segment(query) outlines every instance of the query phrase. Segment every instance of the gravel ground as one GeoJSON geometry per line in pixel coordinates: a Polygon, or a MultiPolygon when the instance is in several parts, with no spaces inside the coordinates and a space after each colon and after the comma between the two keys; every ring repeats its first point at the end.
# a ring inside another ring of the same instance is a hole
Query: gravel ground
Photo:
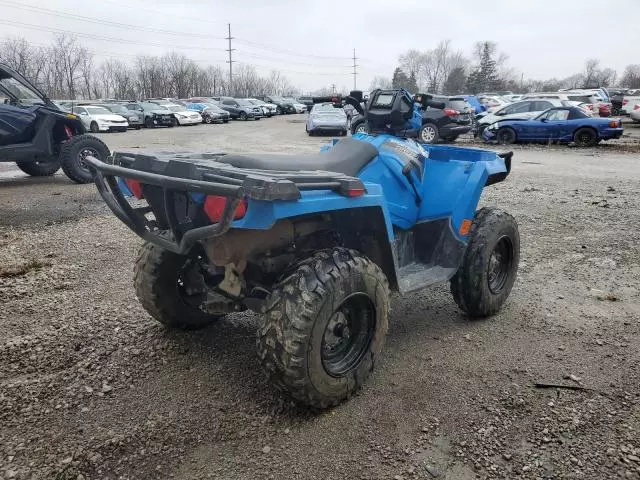
{"type": "MultiPolygon", "coordinates": [[[[491,320],[470,322],[456,308],[445,285],[393,299],[390,331],[382,360],[362,392],[344,405],[319,415],[291,405],[266,383],[254,355],[256,316],[239,314],[198,333],[165,332],[140,308],[132,289],[132,267],[140,241],[109,213],[92,185],[76,186],[60,175],[45,179],[28,178],[11,166],[0,167],[0,476],[11,479],[373,479],[640,479],[640,246],[636,233],[640,218],[640,171],[638,155],[603,147],[592,149],[558,147],[516,148],[512,175],[504,183],[488,187],[481,203],[501,205],[515,216],[521,228],[522,256],[518,281],[504,310],[491,320]],[[536,384],[560,385],[572,388],[537,388],[536,384]]],[[[306,138],[300,117],[283,117],[242,124],[191,127],[102,135],[110,147],[194,148],[304,152],[316,150],[326,139],[306,138]]]]}

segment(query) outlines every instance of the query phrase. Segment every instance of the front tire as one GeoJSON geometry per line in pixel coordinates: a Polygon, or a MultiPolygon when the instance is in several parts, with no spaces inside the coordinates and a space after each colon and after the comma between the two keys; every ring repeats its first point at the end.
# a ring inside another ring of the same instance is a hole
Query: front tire
{"type": "Polygon", "coordinates": [[[371,372],[382,349],[388,328],[389,290],[387,279],[378,266],[357,252],[341,248],[317,252],[311,257],[299,263],[293,273],[277,285],[265,302],[264,325],[258,330],[257,351],[263,367],[274,385],[297,402],[316,408],[328,408],[344,401],[360,388],[371,372]]]}
{"type": "Polygon", "coordinates": [[[97,122],[93,121],[95,122],[91,122],[90,127],[90,132],[93,133],[99,133],[99,127],[97,123],[97,122]]]}
{"type": "Polygon", "coordinates": [[[418,137],[421,143],[428,144],[433,144],[438,140],[439,136],[439,131],[436,125],[432,123],[427,123],[422,126],[419,132],[419,136],[418,137]]]}
{"type": "Polygon", "coordinates": [[[483,208],[476,213],[469,235],[468,243],[461,266],[450,282],[451,292],[457,306],[471,317],[486,317],[497,313],[508,297],[516,279],[519,260],[520,242],[518,227],[514,218],[504,211],[494,208],[483,208]]]}
{"type": "Polygon", "coordinates": [[[282,115],[283,113],[283,111],[281,107],[279,105],[276,110],[276,114],[278,115],[282,115]]]}
{"type": "Polygon", "coordinates": [[[225,314],[214,315],[206,313],[198,307],[206,296],[204,279],[197,269],[197,258],[179,255],[150,243],[145,243],[140,249],[134,269],[134,283],[136,294],[143,308],[156,320],[167,328],[176,329],[195,329],[204,327],[221,318],[225,314]],[[202,285],[195,285],[201,281],[202,285]]]}
{"type": "Polygon", "coordinates": [[[61,165],[59,159],[54,159],[45,161],[23,162],[16,162],[17,167],[25,173],[31,176],[36,177],[52,176],[60,169],[61,165]]]}
{"type": "Polygon", "coordinates": [[[496,135],[496,139],[499,144],[504,145],[514,144],[517,140],[517,136],[516,131],[509,127],[503,127],[498,130],[496,135]]]}
{"type": "Polygon", "coordinates": [[[243,121],[247,121],[248,118],[246,113],[245,112],[241,112],[239,116],[239,119],[243,121]]]}
{"type": "Polygon", "coordinates": [[[74,182],[79,184],[88,183],[93,180],[93,175],[91,171],[84,162],[84,158],[90,155],[104,162],[110,154],[110,152],[106,144],[96,137],[89,135],[79,135],[72,138],[63,145],[60,155],[60,162],[62,169],[68,178],[74,182]]]}

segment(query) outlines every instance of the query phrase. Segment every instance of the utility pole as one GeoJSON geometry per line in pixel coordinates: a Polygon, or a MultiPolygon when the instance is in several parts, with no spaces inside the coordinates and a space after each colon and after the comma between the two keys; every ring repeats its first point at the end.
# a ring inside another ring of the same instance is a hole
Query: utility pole
{"type": "Polygon", "coordinates": [[[231,40],[235,37],[231,37],[231,27],[229,22],[228,27],[228,37],[224,38],[228,40],[229,49],[225,50],[229,53],[229,60],[225,63],[229,63],[229,91],[228,93],[231,97],[233,94],[232,87],[233,83],[232,70],[232,65],[234,62],[232,59],[232,52],[236,50],[232,48],[231,40]]]}
{"type": "Polygon", "coordinates": [[[332,93],[335,93],[336,91],[336,84],[332,84],[332,93]]]}
{"type": "Polygon", "coordinates": [[[357,84],[356,80],[357,74],[357,67],[356,60],[357,60],[355,48],[353,50],[353,74],[352,72],[354,79],[354,90],[358,89],[357,88],[357,84]]]}

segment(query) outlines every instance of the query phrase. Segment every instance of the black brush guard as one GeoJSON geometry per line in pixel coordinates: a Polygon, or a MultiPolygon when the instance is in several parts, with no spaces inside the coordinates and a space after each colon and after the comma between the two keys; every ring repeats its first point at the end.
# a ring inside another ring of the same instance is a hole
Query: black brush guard
{"type": "Polygon", "coordinates": [[[237,168],[221,162],[225,154],[165,153],[152,155],[136,153],[115,152],[105,163],[89,155],[85,161],[94,174],[94,181],[102,198],[117,217],[144,240],[181,255],[188,253],[195,243],[204,239],[222,235],[228,231],[239,203],[245,198],[267,201],[290,201],[299,199],[303,190],[329,190],[346,196],[350,190],[364,188],[361,180],[338,173],[311,171],[299,171],[293,172],[254,170],[237,168]],[[226,203],[219,222],[189,229],[184,232],[176,214],[175,197],[179,193],[196,193],[226,197],[226,203]],[[171,237],[164,236],[155,221],[148,219],[146,215],[153,212],[151,206],[131,206],[118,183],[117,178],[136,180],[145,185],[151,185],[161,188],[165,214],[171,237]]]}

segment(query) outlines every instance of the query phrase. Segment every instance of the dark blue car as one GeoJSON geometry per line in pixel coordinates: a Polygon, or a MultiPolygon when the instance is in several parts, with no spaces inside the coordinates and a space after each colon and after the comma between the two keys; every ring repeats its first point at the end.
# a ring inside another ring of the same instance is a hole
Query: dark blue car
{"type": "Polygon", "coordinates": [[[591,117],[578,107],[555,107],[547,110],[532,119],[513,119],[498,121],[485,129],[482,135],[483,139],[488,142],[495,141],[502,144],[537,142],[574,143],[578,146],[592,146],[603,140],[616,139],[622,137],[623,127],[621,119],[599,118],[591,117]]]}

